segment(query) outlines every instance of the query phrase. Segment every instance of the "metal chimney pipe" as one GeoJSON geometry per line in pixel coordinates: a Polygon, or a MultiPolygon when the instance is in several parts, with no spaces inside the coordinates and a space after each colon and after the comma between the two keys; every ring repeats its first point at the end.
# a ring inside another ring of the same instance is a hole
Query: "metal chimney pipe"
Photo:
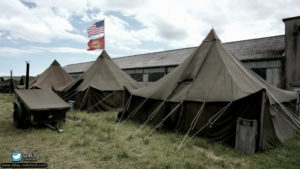
{"type": "Polygon", "coordinates": [[[12,68],[10,71],[10,94],[14,93],[13,92],[13,85],[12,72],[12,68]]]}
{"type": "Polygon", "coordinates": [[[25,89],[28,89],[29,87],[29,72],[30,66],[28,61],[26,61],[26,76],[25,89]]]}

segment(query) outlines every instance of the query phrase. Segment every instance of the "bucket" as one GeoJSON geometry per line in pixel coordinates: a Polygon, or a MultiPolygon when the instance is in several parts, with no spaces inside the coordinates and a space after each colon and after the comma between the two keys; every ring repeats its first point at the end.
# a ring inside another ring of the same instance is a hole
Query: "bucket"
{"type": "Polygon", "coordinates": [[[70,111],[73,111],[74,109],[74,107],[75,101],[71,100],[67,102],[71,108],[70,107],[70,111]]]}

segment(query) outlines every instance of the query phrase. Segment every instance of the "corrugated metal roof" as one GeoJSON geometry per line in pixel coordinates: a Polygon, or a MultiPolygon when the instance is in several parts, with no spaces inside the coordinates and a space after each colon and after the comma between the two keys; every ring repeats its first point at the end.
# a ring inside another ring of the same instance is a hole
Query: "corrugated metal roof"
{"type": "MultiPolygon", "coordinates": [[[[243,61],[248,60],[262,60],[267,59],[282,58],[283,56],[285,45],[284,35],[275,36],[262,38],[245,40],[232,42],[223,43],[227,50],[235,55],[239,59],[243,61]]],[[[118,66],[122,69],[147,68],[145,67],[161,67],[165,66],[178,65],[190,55],[197,47],[191,47],[189,48],[178,49],[158,52],[136,55],[116,58],[112,58],[118,66]]],[[[63,68],[69,73],[84,72],[89,68],[93,61],[87,62],[67,65],[63,68]]]]}
{"type": "Polygon", "coordinates": [[[224,44],[228,51],[229,51],[234,54],[237,58],[243,61],[246,60],[258,60],[265,59],[282,58],[285,48],[285,36],[283,35],[278,35],[280,36],[275,36],[256,39],[232,42],[226,43],[224,44]]]}
{"type": "Polygon", "coordinates": [[[249,68],[280,68],[282,67],[282,63],[281,60],[263,60],[261,61],[250,61],[244,62],[244,65],[249,68]]]}

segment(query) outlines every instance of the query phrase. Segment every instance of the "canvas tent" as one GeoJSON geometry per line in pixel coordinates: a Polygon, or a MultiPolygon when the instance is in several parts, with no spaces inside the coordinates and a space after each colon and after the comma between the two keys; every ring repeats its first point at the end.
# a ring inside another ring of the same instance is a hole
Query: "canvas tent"
{"type": "MultiPolygon", "coordinates": [[[[25,85],[26,81],[26,76],[22,75],[24,76],[21,76],[20,80],[18,85],[21,86],[25,85]]],[[[36,78],[37,77],[29,76],[29,82],[36,78]]]]}
{"type": "Polygon", "coordinates": [[[111,59],[105,50],[104,50],[93,64],[88,70],[72,83],[62,90],[64,100],[75,100],[75,108],[82,110],[93,111],[97,111],[118,110],[122,109],[123,105],[123,85],[133,90],[141,86],[128,75],[119,68],[111,59]]]}
{"type": "Polygon", "coordinates": [[[5,79],[7,80],[3,79],[4,80],[0,81],[0,93],[9,93],[11,90],[12,87],[13,91],[16,87],[18,83],[18,81],[14,78],[13,77],[11,81],[10,77],[9,79],[5,79]]]}
{"type": "Polygon", "coordinates": [[[35,88],[36,89],[51,89],[58,90],[63,87],[72,82],[73,80],[73,79],[60,65],[55,59],[50,66],[41,74],[32,80],[31,80],[29,84],[29,88],[31,89],[35,88]]]}
{"type": "Polygon", "coordinates": [[[243,66],[241,62],[225,49],[216,34],[212,29],[200,46],[181,64],[174,70],[158,81],[142,89],[132,90],[128,89],[125,96],[126,107],[119,114],[119,118],[133,119],[144,123],[142,126],[149,123],[156,127],[161,127],[191,135],[203,136],[211,140],[228,143],[233,146],[235,142],[236,122],[238,117],[246,119],[256,119],[259,123],[257,134],[258,149],[267,148],[277,142],[282,142],[294,135],[299,126],[299,122],[289,108],[282,105],[286,103],[289,103],[297,98],[297,92],[285,91],[275,87],[265,81],[249,69],[243,66]]]}

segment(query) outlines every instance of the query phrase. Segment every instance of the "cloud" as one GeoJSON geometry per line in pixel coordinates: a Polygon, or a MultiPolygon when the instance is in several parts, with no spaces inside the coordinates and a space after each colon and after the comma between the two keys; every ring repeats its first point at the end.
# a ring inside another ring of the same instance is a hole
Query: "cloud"
{"type": "Polygon", "coordinates": [[[22,49],[15,48],[11,47],[0,47],[0,53],[1,53],[0,57],[4,58],[7,57],[17,57],[15,58],[21,57],[25,57],[25,55],[36,53],[37,51],[22,49]]]}
{"type": "Polygon", "coordinates": [[[136,38],[134,37],[134,33],[133,31],[129,31],[128,28],[129,24],[123,20],[117,17],[113,16],[109,16],[104,20],[106,21],[105,25],[106,37],[110,44],[120,46],[122,43],[122,46],[136,46],[140,44],[141,44],[141,39],[136,38]]]}
{"type": "Polygon", "coordinates": [[[100,1],[88,0],[78,0],[75,2],[71,0],[60,1],[58,0],[47,1],[31,0],[23,0],[23,3],[16,0],[10,1],[0,1],[0,8],[2,12],[0,18],[0,29],[8,32],[12,38],[32,42],[49,43],[55,40],[70,40],[80,42],[88,42],[85,33],[85,27],[78,27],[70,22],[77,15],[86,25],[105,17],[106,25],[106,41],[109,45],[109,49],[117,53],[121,54],[129,49],[134,53],[139,49],[142,51],[146,50],[144,44],[149,43],[153,43],[165,44],[157,49],[163,49],[167,46],[168,49],[186,47],[199,45],[205,36],[213,26],[223,41],[231,41],[272,35],[283,34],[284,30],[284,25],[281,20],[284,17],[294,16],[300,8],[296,0],[283,1],[277,0],[263,2],[256,0],[251,1],[225,0],[218,1],[214,0],[191,1],[171,0],[146,0],[142,1],[138,0],[104,0],[100,1]],[[132,21],[140,26],[133,25],[132,21]],[[26,5],[26,3],[31,3],[31,5],[26,5]]]}
{"type": "Polygon", "coordinates": [[[131,55],[199,45],[213,26],[223,42],[284,34],[284,24],[281,19],[298,15],[300,8],[298,0],[290,0],[286,1],[278,0],[254,0],[250,1],[246,0],[189,0],[185,1],[179,0],[102,0],[98,1],[92,0],[51,0],[47,1],[37,0],[2,0],[0,4],[1,13],[0,18],[0,58],[11,63],[7,64],[2,62],[0,72],[4,72],[14,66],[14,70],[20,69],[17,66],[24,62],[23,58],[35,61],[39,67],[35,71],[40,73],[46,65],[45,60],[49,60],[59,57],[64,64],[93,60],[98,55],[99,51],[88,52],[81,47],[89,41],[86,35],[87,26],[105,17],[105,31],[106,49],[111,57],[131,55]]]}
{"type": "Polygon", "coordinates": [[[182,27],[177,27],[179,26],[172,25],[172,23],[165,22],[164,20],[157,18],[154,22],[155,26],[156,24],[157,33],[161,38],[169,40],[185,40],[183,39],[187,38],[187,30],[182,27]]]}
{"type": "Polygon", "coordinates": [[[123,13],[123,15],[128,16],[132,15],[136,13],[135,11],[140,8],[147,5],[148,0],[143,0],[145,1],[139,0],[103,0],[99,1],[91,0],[87,0],[87,5],[90,10],[103,11],[118,11],[123,13]]]}
{"type": "Polygon", "coordinates": [[[59,53],[76,54],[94,55],[98,55],[98,52],[94,51],[88,51],[85,49],[76,48],[68,47],[30,47],[34,50],[38,50],[44,52],[59,53]]]}
{"type": "Polygon", "coordinates": [[[99,53],[95,51],[88,51],[85,49],[76,48],[68,47],[45,47],[33,46],[30,46],[21,48],[7,47],[0,47],[0,58],[11,57],[19,58],[28,57],[33,54],[50,53],[56,53],[66,54],[89,55],[98,55],[99,53]]]}
{"type": "Polygon", "coordinates": [[[61,16],[66,18],[70,18],[73,15],[79,15],[77,16],[85,15],[87,10],[88,10],[87,4],[85,0],[76,0],[76,2],[73,0],[62,0],[64,1],[58,0],[45,1],[35,0],[27,0],[25,1],[30,2],[36,4],[38,8],[51,8],[55,10],[56,14],[56,15],[61,16]]]}
{"type": "Polygon", "coordinates": [[[64,39],[73,40],[79,42],[87,41],[87,38],[79,34],[71,33],[74,31],[74,27],[70,23],[66,17],[57,15],[50,7],[45,7],[41,6],[30,8],[25,5],[19,1],[15,0],[9,1],[1,1],[0,4],[1,15],[0,18],[0,30],[6,31],[15,39],[21,39],[26,41],[33,42],[48,43],[55,39],[64,39]]]}
{"type": "MultiPolygon", "coordinates": [[[[125,30],[134,38],[139,39],[142,43],[149,40],[156,42],[162,42],[173,48],[198,45],[213,26],[215,28],[223,41],[230,41],[283,34],[284,30],[284,25],[281,20],[284,17],[294,16],[299,9],[299,7],[296,0],[284,1],[274,0],[276,1],[266,1],[262,2],[257,0],[251,1],[224,0],[222,1],[209,0],[199,1],[194,1],[164,0],[166,1],[154,0],[149,1],[145,0],[143,5],[137,6],[130,11],[130,15],[126,17],[134,18],[134,19],[143,26],[143,28],[132,33],[129,29],[125,30]],[[148,32],[145,34],[151,36],[143,36],[144,32],[148,32]]],[[[128,13],[129,8],[121,8],[117,11],[124,14],[128,13]]],[[[108,8],[102,8],[102,11],[110,11],[115,9],[107,7],[108,8]]]]}

